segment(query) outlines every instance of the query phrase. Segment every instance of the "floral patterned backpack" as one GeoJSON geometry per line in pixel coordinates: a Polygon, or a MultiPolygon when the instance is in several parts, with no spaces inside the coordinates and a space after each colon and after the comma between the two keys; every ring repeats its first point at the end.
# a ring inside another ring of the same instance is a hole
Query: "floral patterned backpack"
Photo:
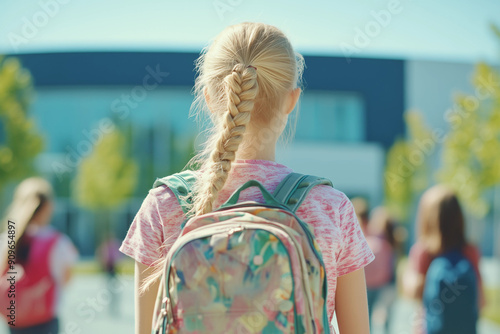
{"type": "MultiPolygon", "coordinates": [[[[211,213],[187,219],[178,238],[169,251],[158,293],[153,322],[153,333],[169,334],[230,333],[242,334],[253,333],[273,334],[284,333],[331,333],[326,309],[327,287],[325,268],[319,248],[309,227],[294,214],[312,187],[320,184],[332,186],[330,180],[291,172],[278,186],[272,196],[257,180],[248,181],[232,194],[225,204],[211,213]],[[238,203],[240,192],[250,187],[258,187],[266,203],[248,202],[238,203]]],[[[165,184],[173,191],[186,214],[190,201],[191,186],[195,179],[195,172],[185,171],[155,181],[153,188],[165,184]]]]}

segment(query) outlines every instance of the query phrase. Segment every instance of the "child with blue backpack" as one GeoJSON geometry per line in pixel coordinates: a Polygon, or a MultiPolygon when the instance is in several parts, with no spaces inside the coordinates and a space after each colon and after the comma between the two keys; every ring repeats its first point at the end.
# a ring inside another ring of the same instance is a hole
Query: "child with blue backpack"
{"type": "Polygon", "coordinates": [[[196,99],[193,105],[196,112],[206,111],[212,122],[204,147],[193,163],[200,168],[156,180],[135,218],[120,250],[135,259],[136,333],[204,333],[332,333],[334,311],[341,333],[369,333],[365,278],[363,268],[375,258],[364,238],[351,203],[345,194],[333,188],[328,180],[294,173],[292,169],[275,161],[275,147],[301,94],[300,84],[304,65],[303,57],[295,52],[286,36],[277,28],[263,23],[243,23],[226,28],[203,53],[197,62],[196,99]]]}
{"type": "Polygon", "coordinates": [[[422,301],[423,310],[420,317],[416,318],[413,325],[416,333],[437,334],[473,334],[477,331],[476,327],[480,309],[484,304],[484,299],[481,276],[479,269],[480,253],[476,247],[466,241],[464,216],[458,199],[454,192],[444,185],[437,185],[427,190],[423,195],[420,201],[417,220],[418,234],[417,240],[410,250],[408,267],[404,277],[403,285],[406,295],[422,301]]]}

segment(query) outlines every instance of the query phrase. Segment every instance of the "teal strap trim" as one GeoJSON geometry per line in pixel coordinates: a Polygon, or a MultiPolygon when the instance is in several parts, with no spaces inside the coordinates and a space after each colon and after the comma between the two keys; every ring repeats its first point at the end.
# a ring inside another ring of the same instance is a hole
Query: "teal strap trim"
{"type": "Polygon", "coordinates": [[[277,187],[273,194],[276,200],[285,205],[288,198],[296,187],[298,183],[302,179],[308,176],[303,174],[297,173],[290,173],[283,179],[277,187]]]}
{"type": "Polygon", "coordinates": [[[167,185],[172,192],[173,192],[182,208],[183,212],[187,214],[190,208],[192,201],[192,191],[193,185],[196,180],[196,172],[188,170],[165,177],[156,179],[153,185],[153,188],[163,185],[167,185]]]}
{"type": "Polygon", "coordinates": [[[244,190],[251,187],[258,187],[261,192],[264,198],[265,204],[274,205],[272,206],[282,207],[282,204],[275,199],[265,188],[261,183],[255,180],[250,180],[238,188],[223,205],[220,206],[220,208],[223,208],[237,204],[239,197],[240,193],[244,190]]]}
{"type": "Polygon", "coordinates": [[[273,194],[275,199],[287,207],[293,212],[297,210],[306,197],[310,190],[317,185],[327,185],[333,187],[333,185],[331,181],[325,178],[309,175],[305,175],[297,173],[291,173],[285,177],[285,178],[278,186],[273,194]]]}

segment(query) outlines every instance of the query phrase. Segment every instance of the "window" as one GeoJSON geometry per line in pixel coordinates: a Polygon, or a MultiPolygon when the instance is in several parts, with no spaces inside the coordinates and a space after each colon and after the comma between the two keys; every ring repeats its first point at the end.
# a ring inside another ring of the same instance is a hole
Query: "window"
{"type": "Polygon", "coordinates": [[[359,142],[365,140],[365,115],[363,99],[360,94],[348,92],[314,91],[306,91],[303,96],[301,101],[299,118],[298,119],[295,138],[299,140],[314,140],[329,141],[352,142],[359,142]]]}

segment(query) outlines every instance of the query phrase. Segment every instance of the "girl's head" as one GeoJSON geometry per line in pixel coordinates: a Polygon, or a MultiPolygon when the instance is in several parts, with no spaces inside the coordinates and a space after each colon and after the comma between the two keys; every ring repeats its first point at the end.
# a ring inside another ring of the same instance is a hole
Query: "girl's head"
{"type": "Polygon", "coordinates": [[[440,254],[455,249],[461,249],[466,243],[464,228],[464,219],[460,204],[454,192],[444,185],[437,185],[427,190],[423,195],[420,201],[417,222],[419,238],[422,240],[429,251],[434,254],[440,254]]]}
{"type": "Polygon", "coordinates": [[[17,227],[24,226],[33,223],[33,224],[44,225],[48,223],[53,209],[52,198],[53,200],[53,189],[49,182],[40,177],[31,177],[21,182],[15,190],[13,200],[8,211],[9,213],[7,218],[13,220],[16,224],[17,227]]]}
{"type": "Polygon", "coordinates": [[[195,194],[192,211],[198,215],[211,211],[218,194],[224,185],[231,168],[231,163],[238,157],[251,159],[257,157],[259,152],[274,146],[285,127],[288,115],[294,108],[300,93],[299,86],[304,65],[302,57],[295,52],[286,36],[278,29],[272,26],[260,23],[242,23],[225,29],[204,52],[197,62],[198,75],[195,87],[196,100],[194,106],[196,112],[204,110],[208,112],[213,124],[208,133],[208,137],[203,150],[196,159],[204,172],[195,186],[195,194]]]}
{"type": "Polygon", "coordinates": [[[367,227],[369,220],[369,210],[368,203],[365,198],[359,197],[355,197],[351,201],[357,217],[359,223],[362,229],[365,234],[369,231],[367,231],[367,227]]]}
{"type": "Polygon", "coordinates": [[[20,228],[24,231],[25,227],[29,224],[45,225],[49,222],[53,208],[52,199],[53,201],[53,189],[49,182],[40,177],[31,177],[22,181],[15,189],[13,199],[7,211],[8,213],[6,218],[15,222],[18,233],[20,228]]]}

